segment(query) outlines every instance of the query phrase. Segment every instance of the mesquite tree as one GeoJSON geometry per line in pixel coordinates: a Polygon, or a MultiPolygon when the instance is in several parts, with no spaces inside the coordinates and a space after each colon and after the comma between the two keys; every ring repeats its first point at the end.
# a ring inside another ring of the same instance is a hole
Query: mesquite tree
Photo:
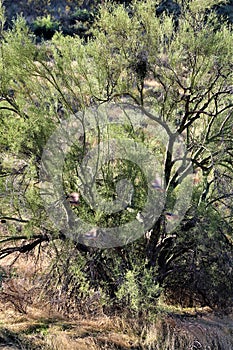
{"type": "MultiPolygon", "coordinates": [[[[14,22],[12,30],[4,31],[4,15],[1,13],[1,97],[0,101],[1,133],[1,223],[5,233],[1,240],[0,258],[13,253],[26,253],[44,242],[67,240],[67,236],[52,224],[44,207],[40,192],[41,157],[48,138],[58,125],[72,114],[107,104],[126,104],[146,116],[147,124],[135,131],[130,122],[122,128],[110,130],[110,134],[119,133],[119,139],[126,135],[146,145],[163,160],[163,180],[156,178],[152,186],[164,196],[164,208],[144,237],[128,245],[104,250],[86,246],[84,242],[74,242],[75,247],[86,263],[85,272],[96,289],[100,284],[113,299],[121,289],[131,272],[135,274],[133,280],[138,287],[137,299],[148,291],[148,272],[151,285],[155,285],[154,296],[158,294],[157,282],[165,287],[168,295],[170,290],[179,299],[180,289],[211,305],[227,303],[226,297],[232,289],[232,130],[233,126],[232,113],[232,59],[233,55],[231,26],[219,22],[210,8],[219,1],[180,1],[178,13],[159,13],[156,0],[134,1],[129,7],[107,3],[101,6],[98,19],[93,26],[89,40],[85,42],[78,37],[66,37],[57,32],[51,41],[42,43],[38,46],[21,16],[14,22]],[[175,155],[177,136],[186,147],[186,153],[193,170],[193,189],[191,201],[185,211],[185,215],[173,231],[168,230],[169,224],[179,216],[172,211],[174,202],[179,193],[179,185],[187,178],[184,163],[177,172],[175,155]],[[166,130],[167,147],[158,149],[149,127],[153,121],[166,130]]],[[[126,210],[107,216],[90,207],[82,197],[78,209],[73,206],[72,210],[96,225],[120,225],[136,217],[140,221],[140,210],[143,206],[148,185],[143,177],[143,171],[132,166],[131,161],[115,161],[102,168],[102,177],[97,179],[100,193],[108,198],[114,197],[116,191],[115,182],[121,172],[133,183],[135,192],[134,200],[126,210]]],[[[75,163],[82,159],[90,147],[102,141],[91,132],[83,137],[66,158],[64,169],[64,186],[66,194],[79,192],[75,163]]]]}

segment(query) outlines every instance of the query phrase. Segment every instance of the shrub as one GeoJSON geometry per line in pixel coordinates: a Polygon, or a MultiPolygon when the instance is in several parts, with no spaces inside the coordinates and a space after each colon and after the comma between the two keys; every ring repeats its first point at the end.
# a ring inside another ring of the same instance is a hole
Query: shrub
{"type": "Polygon", "coordinates": [[[93,20],[93,16],[92,12],[91,12],[86,9],[82,9],[78,8],[72,15],[72,19],[75,20],[82,22],[91,22],[93,20]]]}
{"type": "Polygon", "coordinates": [[[125,275],[123,283],[119,289],[116,294],[117,299],[122,303],[122,306],[126,307],[132,312],[145,312],[149,310],[153,312],[156,307],[156,301],[159,297],[161,293],[161,288],[154,280],[155,271],[146,269],[136,264],[132,270],[128,270],[125,275]]]}
{"type": "Polygon", "coordinates": [[[59,22],[52,19],[50,15],[48,15],[43,17],[39,17],[33,22],[32,27],[33,32],[34,30],[35,35],[39,37],[43,37],[45,39],[51,39],[55,32],[59,30],[59,22]]]}

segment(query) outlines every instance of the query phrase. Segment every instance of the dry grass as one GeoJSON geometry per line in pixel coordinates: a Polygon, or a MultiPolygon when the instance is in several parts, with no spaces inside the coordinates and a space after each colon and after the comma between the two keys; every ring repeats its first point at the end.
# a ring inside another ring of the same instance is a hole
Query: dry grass
{"type": "MultiPolygon", "coordinates": [[[[0,310],[0,346],[14,345],[17,349],[30,350],[44,349],[45,350],[91,350],[114,349],[132,349],[131,345],[137,343],[137,338],[132,328],[120,317],[110,317],[100,314],[95,318],[83,318],[78,312],[71,320],[59,313],[40,297],[41,292],[39,284],[40,280],[35,279],[35,275],[40,276],[40,272],[48,266],[47,258],[37,259],[36,253],[27,257],[21,257],[14,263],[15,276],[4,281],[1,295],[0,310]]],[[[5,271],[9,271],[15,257],[3,259],[1,265],[5,271]]]]}
{"type": "Polygon", "coordinates": [[[30,308],[28,315],[23,315],[4,305],[0,305],[1,310],[0,317],[0,339],[3,338],[5,343],[13,343],[18,346],[20,345],[22,349],[34,349],[41,348],[51,350],[62,350],[66,349],[73,350],[90,350],[113,349],[132,349],[138,342],[137,336],[133,333],[132,328],[121,319],[117,317],[101,317],[94,319],[77,319],[71,321],[57,314],[52,315],[48,318],[47,313],[41,310],[30,308]]]}
{"type": "Polygon", "coordinates": [[[202,317],[178,317],[176,316],[164,317],[154,324],[149,325],[145,331],[145,336],[142,342],[143,346],[143,349],[164,350],[184,350],[188,349],[217,350],[215,349],[224,350],[229,350],[233,348],[233,320],[229,317],[221,318],[214,316],[207,315],[202,317]]]}
{"type": "MultiPolygon", "coordinates": [[[[118,350],[181,350],[194,349],[213,350],[217,349],[228,350],[233,348],[233,316],[219,318],[207,309],[183,309],[179,307],[169,306],[161,299],[157,307],[158,314],[152,322],[145,318],[139,319],[128,319],[124,315],[108,317],[101,312],[94,317],[84,317],[78,313],[70,319],[54,309],[40,298],[40,281],[33,276],[47,267],[49,260],[45,256],[42,261],[31,255],[27,257],[22,257],[16,261],[15,266],[18,270],[14,279],[5,281],[1,294],[6,293],[0,304],[0,348],[12,344],[16,349],[27,350],[36,350],[40,349],[47,350],[118,350]]],[[[14,257],[2,260],[2,265],[7,272],[13,261],[14,257]]]]}
{"type": "Polygon", "coordinates": [[[140,324],[139,319],[131,320],[127,320],[122,317],[98,317],[94,319],[89,319],[79,318],[70,320],[55,313],[48,316],[47,312],[41,309],[30,307],[27,315],[23,315],[4,305],[0,305],[0,346],[1,344],[1,339],[5,339],[5,344],[10,343],[18,347],[18,349],[31,350],[37,349],[52,350],[90,350],[119,349],[124,350],[128,349],[135,350],[181,350],[194,349],[213,350],[217,349],[226,350],[233,348],[233,317],[227,316],[220,318],[213,314],[203,314],[202,316],[195,317],[190,314],[185,316],[180,314],[161,315],[153,322],[143,319],[140,324]]]}

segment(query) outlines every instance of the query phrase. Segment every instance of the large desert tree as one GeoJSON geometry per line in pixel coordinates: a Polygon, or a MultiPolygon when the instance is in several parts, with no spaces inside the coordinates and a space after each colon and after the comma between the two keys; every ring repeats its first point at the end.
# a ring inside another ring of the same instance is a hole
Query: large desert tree
{"type": "MultiPolygon", "coordinates": [[[[232,288],[232,132],[233,128],[232,111],[232,63],[233,52],[231,27],[217,19],[211,8],[219,1],[177,1],[177,12],[159,14],[157,1],[134,1],[128,8],[110,3],[102,4],[98,18],[91,31],[89,40],[84,42],[78,37],[66,37],[57,32],[51,41],[37,45],[21,16],[14,22],[11,30],[5,31],[3,9],[1,16],[1,39],[0,56],[1,84],[0,88],[1,152],[0,184],[1,188],[1,218],[2,232],[0,258],[13,253],[25,253],[46,242],[67,240],[66,234],[52,223],[44,206],[40,191],[41,183],[40,172],[42,167],[41,158],[48,138],[57,127],[72,114],[100,106],[124,104],[145,116],[146,123],[139,129],[133,127],[129,120],[123,127],[108,130],[109,134],[118,133],[119,138],[130,137],[145,145],[163,161],[162,178],[156,178],[153,186],[163,198],[163,209],[145,236],[131,244],[104,250],[86,246],[84,241],[74,242],[75,248],[87,262],[86,273],[92,276],[94,288],[100,285],[114,298],[131,276],[138,287],[138,300],[141,293],[146,293],[149,273],[152,285],[163,284],[168,290],[178,291],[179,286],[196,295],[205,303],[214,304],[223,303],[232,288]],[[193,170],[193,189],[191,201],[185,208],[185,215],[173,229],[169,229],[179,215],[173,211],[175,200],[190,171],[190,165],[193,170]],[[153,123],[164,129],[166,136],[166,147],[158,146],[150,129],[153,123]],[[177,139],[186,147],[181,159],[177,155],[177,139]]],[[[132,182],[134,187],[134,198],[127,209],[111,215],[105,215],[92,207],[81,197],[79,207],[71,209],[95,225],[119,226],[133,218],[142,221],[139,214],[143,208],[148,186],[143,176],[143,170],[133,166],[130,161],[116,160],[102,167],[102,176],[97,179],[100,193],[108,199],[115,196],[116,188],[115,180],[120,178],[120,172],[132,182]]],[[[101,136],[90,131],[74,145],[65,160],[64,181],[65,195],[79,191],[79,174],[76,170],[76,162],[84,157],[88,148],[101,142],[101,136]]]]}

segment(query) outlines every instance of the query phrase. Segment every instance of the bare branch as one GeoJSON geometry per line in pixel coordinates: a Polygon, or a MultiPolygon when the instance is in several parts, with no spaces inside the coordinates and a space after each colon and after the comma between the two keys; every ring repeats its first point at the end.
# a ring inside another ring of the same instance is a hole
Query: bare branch
{"type": "Polygon", "coordinates": [[[0,259],[6,258],[5,257],[17,252],[20,253],[26,253],[33,250],[35,247],[43,242],[49,242],[49,237],[46,235],[41,235],[40,238],[37,239],[33,242],[25,244],[26,245],[22,244],[21,246],[15,247],[10,247],[4,248],[0,250],[0,259]]]}
{"type": "Polygon", "coordinates": [[[3,220],[5,220],[14,221],[24,223],[28,223],[29,221],[29,220],[17,218],[5,216],[4,216],[0,217],[1,222],[3,220]]]}

